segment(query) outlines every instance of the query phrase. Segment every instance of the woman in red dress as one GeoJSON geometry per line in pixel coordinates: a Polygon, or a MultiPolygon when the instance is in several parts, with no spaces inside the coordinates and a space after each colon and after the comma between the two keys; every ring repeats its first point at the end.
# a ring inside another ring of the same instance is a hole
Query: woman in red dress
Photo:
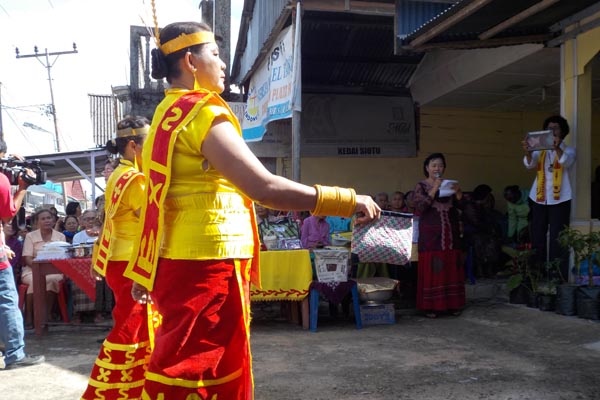
{"type": "Polygon", "coordinates": [[[415,212],[419,214],[419,231],[418,246],[419,252],[417,294],[417,309],[424,311],[428,317],[435,318],[439,313],[448,311],[454,315],[459,315],[465,303],[464,270],[459,219],[459,209],[464,201],[462,191],[456,182],[451,187],[451,193],[440,193],[446,163],[444,155],[440,153],[434,153],[424,160],[424,173],[426,178],[418,183],[415,188],[413,199],[415,207],[415,212]]]}

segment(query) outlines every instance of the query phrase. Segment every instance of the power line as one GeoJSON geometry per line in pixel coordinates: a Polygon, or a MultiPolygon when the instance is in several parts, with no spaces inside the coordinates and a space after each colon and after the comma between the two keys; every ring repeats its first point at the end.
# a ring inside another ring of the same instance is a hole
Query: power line
{"type": "Polygon", "coordinates": [[[28,134],[23,130],[21,124],[17,122],[13,116],[12,117],[11,113],[7,112],[8,118],[12,121],[14,125],[21,134],[26,141],[28,145],[36,149],[37,152],[41,152],[39,148],[36,143],[38,142],[36,141],[31,141],[28,134]]]}
{"type": "Polygon", "coordinates": [[[34,46],[34,54],[21,55],[18,48],[15,49],[17,59],[35,57],[47,70],[50,91],[51,103],[51,112],[53,117],[55,133],[55,142],[56,152],[60,152],[60,144],[58,123],[53,90],[51,72],[52,67],[60,55],[78,53],[78,51],[75,43],[73,43],[73,50],[68,51],[54,52],[49,53],[47,48],[44,49],[44,53],[38,53],[38,46],[34,46]],[[50,62],[49,56],[56,56],[52,62],[50,62]],[[39,58],[44,55],[45,62],[39,58]]]}

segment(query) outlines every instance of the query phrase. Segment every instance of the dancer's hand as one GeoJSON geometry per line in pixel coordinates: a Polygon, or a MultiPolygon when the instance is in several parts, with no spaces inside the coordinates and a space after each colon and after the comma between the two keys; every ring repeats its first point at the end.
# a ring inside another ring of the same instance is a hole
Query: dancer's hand
{"type": "Polygon", "coordinates": [[[150,296],[147,289],[143,286],[136,282],[134,282],[132,288],[131,293],[134,300],[141,304],[145,304],[149,302],[151,302],[150,296]]]}

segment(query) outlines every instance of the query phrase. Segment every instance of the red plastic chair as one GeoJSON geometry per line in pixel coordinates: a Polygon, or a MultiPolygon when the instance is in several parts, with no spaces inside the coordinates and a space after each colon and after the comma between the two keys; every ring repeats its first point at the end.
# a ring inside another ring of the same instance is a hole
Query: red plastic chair
{"type": "MultiPolygon", "coordinates": [[[[64,279],[59,282],[59,290],[57,298],[59,308],[62,320],[66,323],[70,321],[67,308],[67,292],[66,283],[64,279]]],[[[23,314],[25,310],[25,299],[27,294],[27,290],[29,285],[22,283],[18,287],[18,306],[23,314]]]]}
{"type": "Polygon", "coordinates": [[[27,290],[29,286],[27,284],[21,283],[18,287],[18,306],[22,313],[24,313],[25,305],[25,300],[27,292],[27,290]]]}
{"type": "Polygon", "coordinates": [[[64,279],[59,282],[59,290],[58,294],[57,299],[58,304],[62,320],[66,323],[70,322],[69,316],[67,308],[67,291],[66,282],[64,279]]]}

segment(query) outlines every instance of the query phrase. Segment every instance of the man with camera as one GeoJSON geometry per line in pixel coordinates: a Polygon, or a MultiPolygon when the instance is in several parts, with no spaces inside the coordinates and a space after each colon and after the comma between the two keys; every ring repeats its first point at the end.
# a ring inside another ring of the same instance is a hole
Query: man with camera
{"type": "MultiPolygon", "coordinates": [[[[23,318],[18,305],[18,294],[11,265],[9,260],[15,255],[4,242],[4,232],[0,232],[0,340],[4,345],[4,353],[0,360],[0,369],[21,367],[39,364],[45,361],[45,357],[29,355],[24,352],[24,331],[23,318]]],[[[28,174],[29,170],[25,170],[17,177],[18,185],[16,192],[12,196],[11,183],[4,173],[0,173],[0,219],[4,222],[9,223],[20,208],[29,184],[24,178],[22,174],[28,174]]],[[[6,155],[7,147],[6,143],[0,139],[0,159],[6,155]]]]}

